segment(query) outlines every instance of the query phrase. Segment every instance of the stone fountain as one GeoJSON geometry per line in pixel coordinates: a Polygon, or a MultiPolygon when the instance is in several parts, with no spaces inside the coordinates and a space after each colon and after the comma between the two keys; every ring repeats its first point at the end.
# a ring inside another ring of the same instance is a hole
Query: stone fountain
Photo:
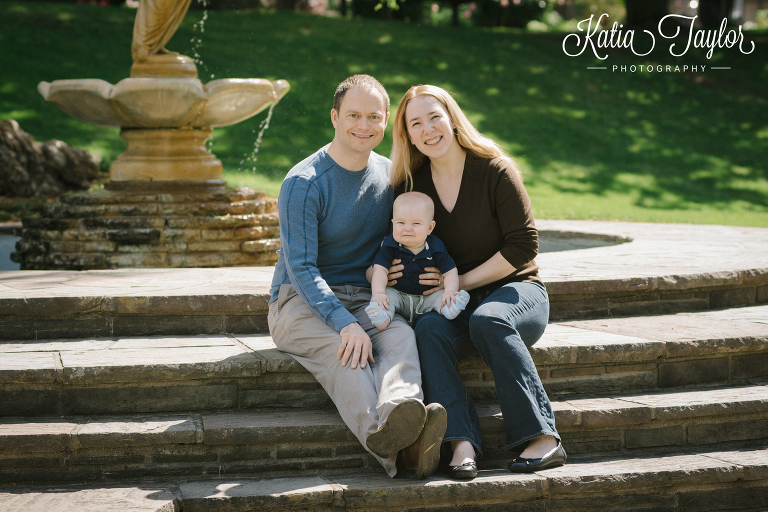
{"type": "Polygon", "coordinates": [[[92,124],[118,127],[127,149],[110,164],[110,179],[103,190],[67,194],[57,203],[45,205],[39,215],[25,219],[21,239],[12,258],[24,269],[99,269],[129,267],[182,267],[274,264],[279,246],[276,200],[257,190],[228,188],[222,178],[222,163],[205,147],[213,128],[239,123],[276,104],[289,89],[287,81],[258,79],[220,79],[203,84],[197,77],[196,65],[189,57],[164,49],[189,9],[190,0],[140,0],[134,26],[130,76],[114,85],[99,79],[60,80],[40,83],[38,89],[42,96],[73,117],[92,124]]]}

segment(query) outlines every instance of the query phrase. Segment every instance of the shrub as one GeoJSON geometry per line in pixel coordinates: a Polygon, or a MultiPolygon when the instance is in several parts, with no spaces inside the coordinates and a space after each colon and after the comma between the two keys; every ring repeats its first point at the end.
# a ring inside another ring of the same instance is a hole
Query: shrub
{"type": "Polygon", "coordinates": [[[543,0],[477,0],[477,9],[473,16],[473,19],[476,25],[487,26],[501,26],[523,28],[531,21],[540,19],[547,6],[547,2],[543,0]]]}
{"type": "Polygon", "coordinates": [[[359,16],[363,18],[404,20],[418,22],[422,20],[424,7],[421,0],[406,0],[397,2],[398,9],[391,9],[385,3],[379,9],[380,0],[352,0],[352,10],[353,16],[359,16]]]}

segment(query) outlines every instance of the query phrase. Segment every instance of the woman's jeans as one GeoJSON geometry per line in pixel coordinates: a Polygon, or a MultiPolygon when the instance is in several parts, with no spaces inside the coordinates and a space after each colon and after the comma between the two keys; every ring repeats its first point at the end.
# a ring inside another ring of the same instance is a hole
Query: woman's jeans
{"type": "Polygon", "coordinates": [[[421,362],[423,387],[426,403],[439,403],[447,409],[448,423],[444,441],[467,440],[473,444],[478,454],[482,454],[479,420],[472,400],[459,375],[458,360],[478,353],[492,370],[505,427],[507,449],[543,435],[552,435],[559,439],[551,406],[528,349],[542,336],[548,322],[549,304],[546,288],[537,281],[507,283],[483,298],[483,292],[471,294],[470,303],[457,319],[451,321],[434,312],[430,312],[419,318],[414,328],[421,362]]]}

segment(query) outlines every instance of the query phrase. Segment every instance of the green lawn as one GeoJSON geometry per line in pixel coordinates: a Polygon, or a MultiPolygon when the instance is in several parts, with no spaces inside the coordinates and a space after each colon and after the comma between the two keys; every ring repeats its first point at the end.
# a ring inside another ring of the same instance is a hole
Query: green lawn
{"type": "MultiPolygon", "coordinates": [[[[329,116],[333,90],[340,80],[355,72],[374,74],[388,88],[395,108],[400,97],[412,84],[431,83],[450,89],[478,128],[505,146],[518,160],[538,218],[575,218],[768,226],[768,32],[746,32],[746,39],[757,44],[755,52],[745,56],[736,49],[718,49],[709,61],[700,50],[675,59],[660,44],[649,57],[637,57],[625,50],[613,50],[605,62],[589,56],[568,58],[561,48],[563,34],[529,34],[518,31],[434,26],[314,17],[295,13],[215,11],[208,13],[202,33],[198,27],[204,12],[191,10],[168,48],[191,56],[200,54],[200,79],[251,77],[288,80],[293,88],[275,109],[254,164],[252,154],[261,123],[266,119],[266,112],[235,126],[215,129],[211,148],[223,162],[229,184],[253,186],[277,195],[282,177],[295,163],[329,141],[333,134],[329,116]],[[623,73],[611,71],[613,65],[707,65],[706,71],[695,73],[623,73]],[[607,65],[609,70],[587,70],[587,66],[607,65]],[[730,66],[732,70],[709,70],[710,66],[730,66]]],[[[0,2],[0,70],[0,118],[14,118],[38,140],[57,138],[100,154],[107,164],[124,149],[116,129],[85,125],[44,102],[36,90],[37,82],[69,78],[100,78],[114,83],[129,75],[133,10],[69,4],[0,2]]],[[[378,151],[388,155],[391,145],[388,135],[378,151]]]]}

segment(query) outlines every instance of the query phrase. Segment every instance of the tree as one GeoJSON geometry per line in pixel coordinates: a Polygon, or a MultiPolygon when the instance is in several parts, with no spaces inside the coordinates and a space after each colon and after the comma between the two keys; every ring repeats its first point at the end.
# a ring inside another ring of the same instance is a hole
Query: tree
{"type": "Polygon", "coordinates": [[[721,24],[723,19],[730,18],[734,2],[733,0],[699,0],[698,12],[699,20],[704,28],[718,28],[721,24]]]}
{"type": "Polygon", "coordinates": [[[626,12],[626,16],[625,25],[629,27],[656,27],[662,18],[669,13],[669,0],[625,0],[626,12]]]}

